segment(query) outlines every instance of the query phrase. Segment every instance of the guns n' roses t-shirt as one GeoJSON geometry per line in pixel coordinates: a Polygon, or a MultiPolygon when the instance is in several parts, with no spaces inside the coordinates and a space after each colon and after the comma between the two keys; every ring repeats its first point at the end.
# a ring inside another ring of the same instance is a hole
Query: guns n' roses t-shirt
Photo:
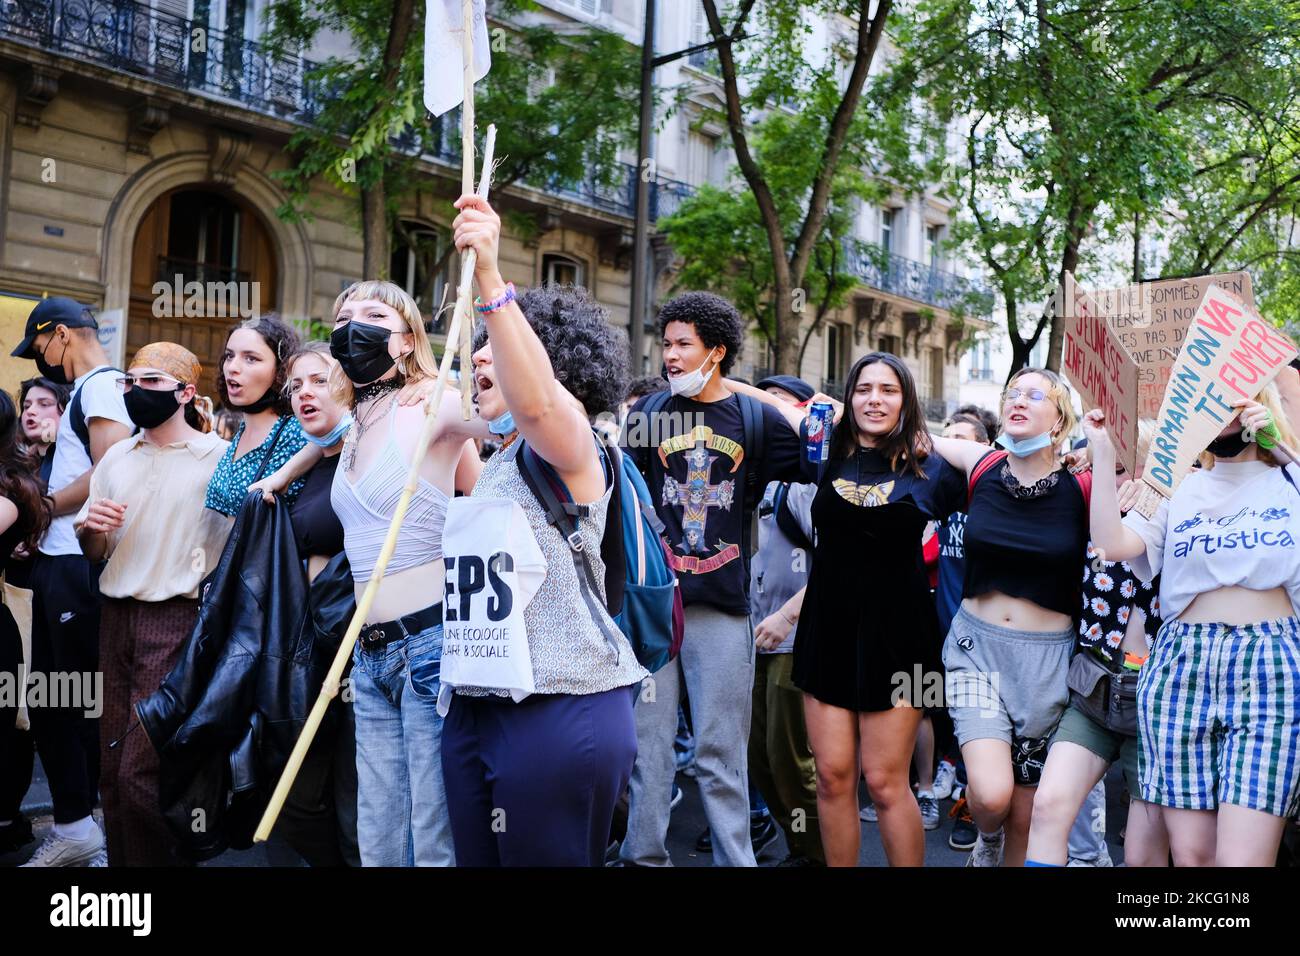
{"type": "MultiPolygon", "coordinates": [[[[628,450],[645,476],[659,517],[665,524],[684,604],[707,604],[733,614],[748,614],[749,513],[757,506],[768,481],[804,480],[801,439],[776,409],[763,404],[764,446],[762,460],[755,463],[746,453],[740,398],[733,394],[720,402],[704,403],[681,397],[670,398],[654,422],[645,422],[644,428],[628,428],[628,450]],[[745,501],[747,473],[752,467],[759,470],[756,501],[745,501]]],[[[653,395],[633,406],[634,416],[653,395]]]]}

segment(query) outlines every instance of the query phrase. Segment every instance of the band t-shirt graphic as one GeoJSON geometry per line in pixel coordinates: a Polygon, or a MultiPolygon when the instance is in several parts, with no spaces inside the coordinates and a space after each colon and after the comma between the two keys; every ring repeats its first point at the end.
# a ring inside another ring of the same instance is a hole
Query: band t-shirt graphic
{"type": "MultiPolygon", "coordinates": [[[[702,403],[678,396],[670,399],[655,423],[643,430],[652,440],[627,449],[645,476],[672,550],[671,563],[679,579],[684,604],[707,604],[729,613],[748,614],[749,513],[760,501],[745,502],[748,469],[759,468],[758,499],[769,481],[807,480],[802,467],[800,438],[775,408],[763,404],[764,460],[754,463],[746,453],[740,400],[734,395],[718,402],[702,403]]],[[[631,411],[637,414],[647,399],[642,399],[631,411]]]]}

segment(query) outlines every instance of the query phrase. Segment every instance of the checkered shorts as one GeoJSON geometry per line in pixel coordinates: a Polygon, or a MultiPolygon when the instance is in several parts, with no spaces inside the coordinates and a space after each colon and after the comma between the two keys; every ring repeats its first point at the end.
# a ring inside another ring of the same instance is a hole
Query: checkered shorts
{"type": "Polygon", "coordinates": [[[1138,688],[1140,797],[1147,802],[1183,809],[1215,809],[1221,802],[1288,817],[1300,810],[1300,620],[1289,618],[1241,626],[1167,622],[1158,635],[1149,660],[1140,673],[1138,688]]]}

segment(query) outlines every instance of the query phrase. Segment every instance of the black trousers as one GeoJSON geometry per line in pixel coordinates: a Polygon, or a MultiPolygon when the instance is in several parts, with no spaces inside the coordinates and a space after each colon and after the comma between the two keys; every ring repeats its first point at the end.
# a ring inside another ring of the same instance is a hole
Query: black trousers
{"type": "MultiPolygon", "coordinates": [[[[98,674],[99,595],[98,590],[99,568],[80,555],[39,555],[33,563],[30,581],[33,595],[32,675],[43,674],[49,687],[58,674],[98,674]]],[[[97,712],[104,702],[74,701],[38,701],[37,707],[29,694],[29,713],[37,751],[50,784],[55,823],[69,823],[89,816],[97,800],[100,762],[97,717],[86,716],[88,711],[97,712]]],[[[92,681],[84,686],[102,687],[102,681],[92,681]]]]}
{"type": "MultiPolygon", "coordinates": [[[[30,731],[17,729],[15,725],[18,711],[17,706],[6,706],[10,701],[6,697],[0,701],[0,821],[17,819],[21,803],[31,783],[34,760],[34,748],[30,731]]],[[[22,648],[17,626],[8,608],[0,606],[0,678],[16,690],[22,655],[22,648]]]]}

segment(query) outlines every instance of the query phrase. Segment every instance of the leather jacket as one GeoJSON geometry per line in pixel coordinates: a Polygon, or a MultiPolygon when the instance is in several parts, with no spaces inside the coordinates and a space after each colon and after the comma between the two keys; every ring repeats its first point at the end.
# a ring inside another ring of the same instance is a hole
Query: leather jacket
{"type": "MultiPolygon", "coordinates": [[[[199,616],[177,663],[158,691],[137,703],[136,714],[160,757],[159,792],[161,811],[184,856],[197,860],[212,858],[227,849],[251,847],[253,833],[310,710],[355,607],[353,583],[345,553],[337,554],[309,587],[297,549],[287,506],[267,506],[255,492],[242,505],[217,567],[202,585],[199,616]]],[[[337,702],[327,712],[311,751],[332,745],[337,702]]]]}

